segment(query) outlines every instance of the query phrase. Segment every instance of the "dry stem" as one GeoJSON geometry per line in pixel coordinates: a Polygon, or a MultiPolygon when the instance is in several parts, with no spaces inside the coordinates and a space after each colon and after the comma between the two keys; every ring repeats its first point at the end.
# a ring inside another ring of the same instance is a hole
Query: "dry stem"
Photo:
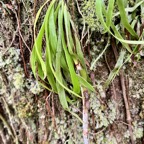
{"type": "Polygon", "coordinates": [[[89,137],[88,124],[89,126],[88,118],[89,104],[89,97],[88,90],[84,89],[86,90],[82,90],[83,100],[83,134],[84,144],[89,144],[89,137]]]}
{"type": "MultiPolygon", "coordinates": [[[[131,143],[134,144],[135,144],[133,136],[132,127],[131,121],[132,122],[130,111],[129,108],[128,98],[127,100],[128,95],[126,94],[128,94],[127,91],[126,87],[124,74],[123,70],[120,70],[120,74],[119,72],[120,76],[120,79],[122,91],[124,101],[126,112],[126,119],[128,124],[128,128],[130,133],[131,143]]],[[[118,54],[114,40],[112,42],[112,46],[116,61],[118,58],[118,54]]]]}

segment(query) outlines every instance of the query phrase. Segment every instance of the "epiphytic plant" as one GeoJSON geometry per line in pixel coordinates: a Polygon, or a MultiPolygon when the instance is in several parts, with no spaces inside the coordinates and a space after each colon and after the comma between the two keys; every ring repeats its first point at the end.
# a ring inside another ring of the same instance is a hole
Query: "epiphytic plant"
{"type": "MultiPolygon", "coordinates": [[[[44,87],[53,92],[58,94],[60,102],[64,109],[69,111],[68,105],[74,101],[72,100],[76,100],[76,97],[82,98],[81,93],[82,88],[87,90],[94,91],[94,89],[88,81],[89,80],[86,68],[85,61],[79,40],[73,23],[64,1],[62,0],[58,1],[52,0],[49,6],[45,16],[44,20],[37,36],[35,36],[35,41],[33,49],[31,55],[30,61],[33,73],[36,78],[41,80],[45,83],[41,83],[44,87]],[[45,46],[43,42],[45,38],[45,46]],[[47,86],[45,82],[48,82],[47,86]]],[[[48,1],[40,8],[37,14],[34,26],[35,31],[37,21],[39,17],[41,11],[44,6],[48,1]]]]}
{"type": "MultiPolygon", "coordinates": [[[[69,104],[72,104],[78,98],[82,98],[83,106],[83,133],[84,143],[88,143],[88,106],[89,100],[88,91],[94,91],[94,89],[89,82],[89,77],[88,77],[86,68],[85,61],[79,40],[73,23],[64,1],[62,0],[60,1],[52,0],[49,6],[47,11],[43,22],[38,34],[35,38],[35,41],[30,60],[31,66],[35,77],[39,80],[42,85],[50,91],[58,94],[60,102],[63,108],[68,111],[75,116],[81,121],[77,114],[69,110],[69,104]],[[45,45],[42,44],[45,37],[45,45]],[[45,82],[48,82],[47,86],[45,82]]],[[[35,31],[37,21],[41,11],[43,7],[48,1],[40,8],[37,14],[34,26],[35,31]]]]}

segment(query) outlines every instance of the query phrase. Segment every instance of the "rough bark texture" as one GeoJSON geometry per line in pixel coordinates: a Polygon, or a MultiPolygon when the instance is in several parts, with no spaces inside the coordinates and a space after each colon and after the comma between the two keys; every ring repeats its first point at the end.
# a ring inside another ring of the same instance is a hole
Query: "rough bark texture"
{"type": "MultiPolygon", "coordinates": [[[[33,23],[36,13],[43,1],[44,0],[33,0],[13,1],[3,0],[0,6],[1,7],[0,16],[1,20],[0,25],[0,144],[13,144],[17,143],[24,144],[62,144],[66,143],[71,144],[83,144],[83,134],[89,137],[89,144],[129,144],[131,140],[138,144],[143,144],[144,141],[143,136],[144,102],[144,62],[143,55],[137,62],[135,68],[131,61],[123,66],[123,74],[128,80],[127,90],[129,94],[125,97],[127,100],[129,108],[125,107],[121,86],[119,76],[116,77],[107,90],[103,88],[104,81],[108,78],[108,75],[116,63],[111,44],[105,53],[105,59],[103,56],[97,63],[92,72],[89,69],[91,64],[101,52],[108,40],[107,35],[102,35],[99,22],[95,19],[94,12],[94,1],[88,1],[84,0],[76,2],[71,0],[67,1],[68,6],[73,19],[76,24],[79,34],[82,39],[83,51],[85,55],[85,59],[89,73],[92,73],[92,83],[96,90],[96,93],[90,93],[89,98],[85,98],[84,100],[79,99],[69,108],[82,118],[82,112],[87,115],[85,117],[89,124],[83,129],[81,122],[76,118],[61,108],[57,95],[44,90],[33,77],[29,63],[30,49],[32,49],[33,41],[33,23]],[[131,116],[131,122],[132,123],[127,123],[127,111],[128,108],[131,116]],[[132,130],[128,131],[129,124],[132,126],[132,130]],[[83,18],[78,10],[82,10],[83,18]],[[85,16],[85,31],[83,20],[85,16]]],[[[40,17],[42,20],[46,10],[45,7],[40,17]]],[[[41,23],[41,20],[39,20],[38,28],[41,23]]]]}

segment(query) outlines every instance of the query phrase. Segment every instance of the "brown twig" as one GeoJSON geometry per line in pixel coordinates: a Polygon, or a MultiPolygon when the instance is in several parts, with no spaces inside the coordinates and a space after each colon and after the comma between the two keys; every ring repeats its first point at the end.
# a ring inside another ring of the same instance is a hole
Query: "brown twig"
{"type": "Polygon", "coordinates": [[[47,90],[45,90],[46,100],[45,98],[46,102],[45,104],[47,105],[45,105],[48,113],[51,117],[52,119],[52,123],[54,128],[56,128],[55,115],[55,110],[54,105],[55,107],[54,102],[54,94],[51,92],[48,94],[47,90]],[[52,109],[51,107],[48,101],[48,100],[51,96],[52,98],[52,109]]]}
{"type": "MultiPolygon", "coordinates": [[[[130,133],[131,143],[134,144],[135,144],[133,136],[132,126],[131,121],[132,123],[131,113],[130,115],[129,105],[127,97],[127,91],[126,87],[124,74],[123,70],[119,70],[121,71],[119,72],[121,85],[123,97],[126,111],[126,119],[128,124],[128,128],[130,133]]],[[[116,61],[118,58],[118,52],[116,48],[116,45],[114,39],[112,39],[112,47],[115,57],[116,61]]]]}
{"type": "Polygon", "coordinates": [[[20,7],[18,3],[18,11],[17,13],[14,9],[15,17],[16,15],[18,29],[19,35],[19,43],[21,54],[22,59],[24,67],[24,70],[26,77],[30,77],[29,76],[27,69],[26,62],[25,61],[23,49],[23,45],[21,35],[22,37],[20,29],[21,26],[20,21],[20,7]]]}
{"type": "Polygon", "coordinates": [[[90,105],[89,102],[89,97],[88,90],[86,89],[82,89],[83,101],[83,136],[84,144],[89,144],[89,133],[88,128],[89,124],[88,119],[88,114],[89,108],[90,106],[88,105],[90,105]]]}
{"type": "Polygon", "coordinates": [[[46,99],[45,100],[45,104],[48,114],[51,115],[52,113],[52,111],[49,103],[48,100],[52,93],[50,91],[49,95],[46,89],[45,91],[46,99]]]}
{"type": "Polygon", "coordinates": [[[127,118],[127,122],[129,125],[128,126],[130,134],[131,139],[131,143],[134,144],[135,144],[133,136],[132,127],[131,123],[132,121],[130,112],[129,107],[129,106],[126,93],[125,79],[122,69],[120,73],[120,78],[122,89],[123,96],[125,105],[127,118]]]}
{"type": "Polygon", "coordinates": [[[54,94],[52,94],[52,119],[53,127],[56,128],[55,113],[55,106],[54,108],[55,104],[54,99],[54,94]]]}

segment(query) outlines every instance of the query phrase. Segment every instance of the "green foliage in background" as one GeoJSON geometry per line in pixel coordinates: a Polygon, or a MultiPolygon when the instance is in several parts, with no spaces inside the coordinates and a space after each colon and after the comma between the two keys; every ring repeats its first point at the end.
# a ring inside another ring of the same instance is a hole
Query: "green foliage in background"
{"type": "MultiPolygon", "coordinates": [[[[144,0],[140,1],[137,1],[133,7],[129,7],[129,1],[117,0],[109,0],[107,4],[107,6],[104,1],[98,0],[96,0],[96,15],[99,20],[101,23],[104,29],[104,33],[108,32],[113,37],[117,40],[117,43],[121,43],[124,49],[123,49],[122,48],[117,62],[114,69],[111,72],[106,82],[105,81],[105,86],[106,88],[115,77],[118,74],[120,69],[123,65],[125,63],[130,60],[131,56],[137,52],[138,52],[138,46],[144,44],[143,37],[143,32],[142,34],[138,34],[138,32],[141,30],[135,30],[136,23],[138,25],[140,25],[138,18],[139,17],[134,18],[133,15],[136,15],[136,9],[140,6],[141,10],[141,14],[140,18],[142,19],[143,11],[143,5],[144,0]],[[120,19],[120,23],[116,25],[115,26],[114,20],[118,15],[120,19]],[[123,51],[125,49],[126,50],[130,53],[127,59],[125,59],[125,52],[123,51]],[[127,39],[126,35],[125,30],[129,33],[130,37],[130,39],[127,39]],[[114,8],[116,7],[118,8],[117,12],[114,12],[114,8]],[[129,14],[130,11],[133,14],[129,14]],[[131,47],[130,45],[131,43],[131,47]]],[[[92,64],[91,69],[93,68],[94,64],[92,64]]],[[[97,59],[93,62],[95,63],[95,62],[97,59]]],[[[138,27],[139,29],[141,28],[139,27],[138,27]]]]}

